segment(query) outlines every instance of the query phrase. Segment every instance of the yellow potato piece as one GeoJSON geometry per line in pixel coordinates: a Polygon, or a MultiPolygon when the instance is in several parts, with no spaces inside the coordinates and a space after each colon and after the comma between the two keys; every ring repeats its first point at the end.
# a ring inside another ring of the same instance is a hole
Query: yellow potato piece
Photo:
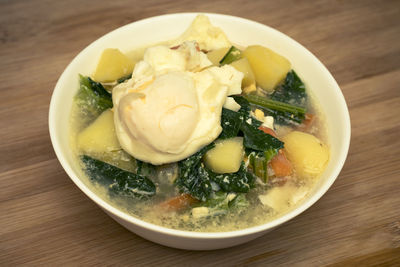
{"type": "Polygon", "coordinates": [[[312,135],[307,133],[297,131],[293,131],[288,134],[282,138],[284,145],[286,154],[288,158],[294,166],[297,173],[302,177],[316,177],[323,172],[329,160],[329,148],[323,143],[319,139],[312,135]]]}
{"type": "Polygon", "coordinates": [[[81,132],[79,134],[77,138],[77,143],[78,147],[83,153],[91,155],[99,155],[113,151],[120,150],[121,148],[116,135],[114,126],[113,113],[109,108],[101,114],[96,120],[81,132]]]}
{"type": "Polygon", "coordinates": [[[132,73],[134,66],[134,62],[119,50],[117,49],[108,48],[104,50],[101,56],[97,66],[96,70],[93,75],[93,80],[100,82],[111,82],[123,77],[125,77],[132,73]]]}
{"type": "Polygon", "coordinates": [[[269,92],[273,91],[276,86],[284,79],[291,68],[290,62],[284,57],[265,47],[258,45],[254,45],[248,47],[244,50],[242,54],[249,62],[252,69],[254,73],[256,82],[260,87],[269,92]]]}
{"type": "Polygon", "coordinates": [[[222,48],[214,50],[213,50],[207,53],[207,56],[210,61],[211,61],[214,66],[219,66],[219,63],[221,60],[223,58],[230,48],[231,47],[224,47],[226,48],[222,48]]]}
{"type": "Polygon", "coordinates": [[[230,64],[232,66],[244,74],[244,76],[242,82],[242,87],[246,87],[250,85],[255,83],[255,77],[251,67],[247,59],[246,58],[242,58],[240,59],[235,61],[230,64]]]}
{"type": "Polygon", "coordinates": [[[204,162],[207,167],[216,173],[233,173],[238,171],[242,162],[244,153],[243,142],[243,137],[235,137],[231,138],[222,140],[217,140],[215,147],[207,152],[204,157],[204,162]]]}

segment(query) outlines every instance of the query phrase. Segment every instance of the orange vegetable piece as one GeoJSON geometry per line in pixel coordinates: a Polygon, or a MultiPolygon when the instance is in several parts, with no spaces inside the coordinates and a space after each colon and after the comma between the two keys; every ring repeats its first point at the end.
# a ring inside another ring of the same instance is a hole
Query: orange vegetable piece
{"type": "MultiPolygon", "coordinates": [[[[290,162],[284,153],[283,149],[280,149],[277,155],[272,158],[269,163],[272,169],[273,169],[276,176],[279,177],[287,176],[292,174],[292,166],[290,162]]],[[[267,127],[261,126],[258,128],[264,132],[264,133],[272,135],[273,137],[277,137],[276,133],[271,129],[267,127]]],[[[313,116],[309,119],[312,119],[314,115],[310,114],[309,115],[313,116]]]]}
{"type": "Polygon", "coordinates": [[[167,200],[157,205],[161,208],[166,211],[179,211],[184,209],[197,202],[197,199],[193,198],[190,194],[184,194],[177,196],[167,200]]]}
{"type": "Polygon", "coordinates": [[[277,155],[272,158],[270,162],[270,165],[274,171],[275,175],[278,177],[280,177],[287,176],[292,174],[292,165],[285,155],[283,149],[280,149],[277,155]]]}
{"type": "Polygon", "coordinates": [[[263,131],[264,133],[269,134],[274,137],[278,137],[277,136],[273,129],[263,126],[260,126],[258,129],[263,131]]]}

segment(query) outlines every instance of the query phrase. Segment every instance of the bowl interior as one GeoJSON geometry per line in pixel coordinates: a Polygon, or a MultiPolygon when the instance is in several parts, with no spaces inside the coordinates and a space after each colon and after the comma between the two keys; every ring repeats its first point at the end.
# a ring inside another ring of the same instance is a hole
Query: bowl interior
{"type": "Polygon", "coordinates": [[[144,222],[117,209],[100,198],[79,178],[82,174],[74,155],[69,144],[69,119],[73,98],[79,87],[78,74],[89,75],[93,72],[99,56],[104,48],[118,48],[125,53],[141,47],[175,38],[186,29],[197,14],[193,13],[180,13],[161,16],[147,19],[130,24],[113,31],[92,43],[76,56],[60,77],[52,96],[49,115],[49,126],[52,143],[60,163],[77,186],[94,201],[108,212],[124,220],[154,231],[176,235],[200,238],[216,238],[246,235],[272,228],[294,217],[309,207],[325,193],[337,177],[343,165],[347,155],[350,139],[350,121],[347,107],[343,96],[336,82],[329,72],[317,58],[297,42],[285,35],[267,26],[241,18],[215,14],[206,14],[213,24],[223,29],[233,43],[243,46],[254,44],[260,44],[268,47],[289,59],[293,67],[312,92],[321,106],[327,122],[327,129],[331,150],[331,156],[330,161],[325,171],[311,193],[310,197],[290,212],[277,219],[262,225],[232,232],[212,233],[195,233],[170,229],[144,222]]]}

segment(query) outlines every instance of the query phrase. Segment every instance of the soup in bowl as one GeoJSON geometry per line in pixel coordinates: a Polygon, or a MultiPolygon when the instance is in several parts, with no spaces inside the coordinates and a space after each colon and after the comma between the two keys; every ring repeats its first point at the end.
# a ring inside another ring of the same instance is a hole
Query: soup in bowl
{"type": "Polygon", "coordinates": [[[57,155],[64,168],[73,180],[84,192],[117,221],[132,231],[148,239],[169,246],[187,249],[212,249],[232,246],[252,239],[297,215],[318,200],[334,181],[343,165],[349,145],[350,128],[347,108],[339,87],[324,66],[307,50],[285,35],[263,25],[239,18],[222,15],[189,13],[162,16],[140,21],[115,30],[91,44],[75,58],[60,77],[52,98],[49,119],[51,138],[57,155]]]}

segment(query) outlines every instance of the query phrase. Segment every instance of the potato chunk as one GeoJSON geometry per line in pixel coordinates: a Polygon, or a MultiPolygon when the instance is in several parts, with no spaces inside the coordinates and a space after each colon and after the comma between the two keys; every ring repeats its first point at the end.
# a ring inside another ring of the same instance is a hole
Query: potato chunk
{"type": "Polygon", "coordinates": [[[243,52],[243,55],[249,62],[252,69],[254,73],[256,82],[260,87],[269,92],[273,91],[276,86],[284,79],[291,68],[290,62],[284,57],[265,47],[258,45],[248,46],[243,52]]]}
{"type": "Polygon", "coordinates": [[[286,154],[289,159],[292,163],[297,173],[302,177],[315,177],[322,173],[326,166],[329,160],[329,148],[313,135],[306,133],[297,131],[293,131],[282,138],[285,144],[285,148],[286,154]]]}
{"type": "Polygon", "coordinates": [[[214,66],[219,66],[219,63],[221,60],[223,58],[230,48],[231,47],[224,47],[226,48],[222,48],[214,50],[213,50],[207,53],[207,56],[210,61],[211,61],[214,66]]]}
{"type": "Polygon", "coordinates": [[[246,58],[242,58],[240,59],[235,61],[230,64],[230,65],[234,67],[239,71],[243,73],[244,75],[242,82],[242,86],[245,87],[255,83],[255,77],[252,69],[247,59],[246,58]]]}
{"type": "Polygon", "coordinates": [[[101,154],[121,149],[121,148],[116,135],[114,126],[113,113],[109,108],[101,114],[96,120],[81,132],[79,134],[77,138],[77,144],[79,149],[84,153],[91,155],[101,154]]]}
{"type": "Polygon", "coordinates": [[[109,48],[104,50],[101,56],[97,66],[96,70],[93,75],[93,79],[98,82],[111,82],[123,77],[127,76],[132,73],[134,66],[134,62],[121,52],[120,50],[116,49],[109,48]]]}
{"type": "Polygon", "coordinates": [[[207,152],[204,157],[204,162],[207,167],[216,173],[233,173],[238,171],[242,162],[244,153],[243,142],[243,137],[235,137],[231,138],[222,140],[217,140],[215,147],[207,152]]]}

